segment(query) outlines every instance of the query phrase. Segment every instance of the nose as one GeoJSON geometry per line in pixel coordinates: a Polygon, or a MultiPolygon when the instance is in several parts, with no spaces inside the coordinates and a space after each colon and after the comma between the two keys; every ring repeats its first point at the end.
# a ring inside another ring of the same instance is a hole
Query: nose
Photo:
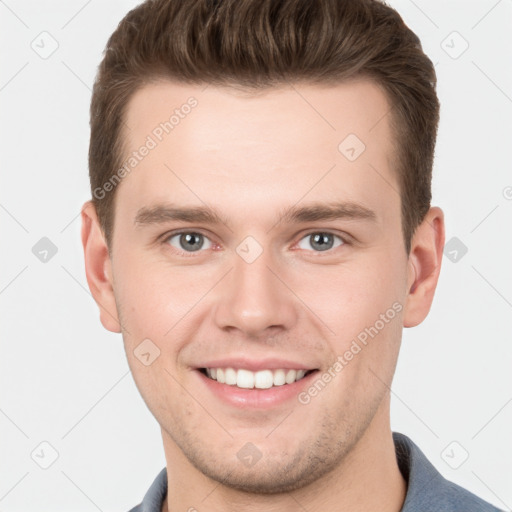
{"type": "Polygon", "coordinates": [[[225,331],[231,331],[238,330],[246,336],[256,338],[268,335],[268,331],[281,330],[285,331],[291,329],[298,316],[298,305],[294,294],[286,283],[286,276],[280,271],[275,259],[271,258],[268,251],[264,251],[258,258],[250,263],[235,253],[233,257],[233,268],[219,284],[214,314],[214,319],[218,327],[225,331]]]}

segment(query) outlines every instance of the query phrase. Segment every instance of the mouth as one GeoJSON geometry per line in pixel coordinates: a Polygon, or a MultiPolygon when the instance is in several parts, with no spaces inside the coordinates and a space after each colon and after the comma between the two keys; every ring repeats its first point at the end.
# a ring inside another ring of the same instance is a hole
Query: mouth
{"type": "Polygon", "coordinates": [[[209,379],[233,387],[246,390],[264,390],[272,388],[285,387],[289,386],[304,379],[313,373],[319,371],[315,369],[308,370],[302,369],[265,369],[254,371],[242,368],[237,369],[230,367],[217,367],[215,368],[198,368],[199,372],[209,379]]]}

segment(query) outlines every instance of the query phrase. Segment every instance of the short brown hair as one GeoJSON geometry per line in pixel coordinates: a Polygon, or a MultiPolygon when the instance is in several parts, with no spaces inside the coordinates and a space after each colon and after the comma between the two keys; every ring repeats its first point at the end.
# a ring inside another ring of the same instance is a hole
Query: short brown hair
{"type": "Polygon", "coordinates": [[[432,63],[422,50],[418,37],[408,28],[395,10],[378,0],[148,0],[129,12],[109,39],[95,81],[91,104],[91,133],[89,153],[89,170],[93,199],[107,243],[110,248],[113,233],[115,188],[99,198],[95,191],[101,188],[121,166],[123,158],[122,126],[128,101],[138,89],[158,78],[169,78],[183,83],[241,87],[250,91],[301,81],[313,84],[334,84],[354,78],[370,78],[383,89],[391,105],[390,118],[394,136],[395,165],[400,185],[403,236],[408,253],[412,235],[430,207],[432,169],[439,116],[439,103],[436,92],[436,75],[432,63]]]}

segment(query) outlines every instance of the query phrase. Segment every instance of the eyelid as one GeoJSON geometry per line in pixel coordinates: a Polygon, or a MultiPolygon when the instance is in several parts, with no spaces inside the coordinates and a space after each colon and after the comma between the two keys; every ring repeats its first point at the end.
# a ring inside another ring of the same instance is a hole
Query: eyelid
{"type": "MultiPolygon", "coordinates": [[[[301,234],[299,240],[292,246],[295,247],[305,238],[313,234],[326,234],[331,235],[340,239],[342,243],[338,246],[324,251],[319,251],[307,250],[307,252],[313,253],[320,256],[325,255],[331,255],[338,249],[345,245],[351,244],[353,240],[348,234],[344,233],[339,233],[329,229],[313,229],[301,234]]],[[[299,249],[300,250],[306,250],[304,249],[299,249]]]]}
{"type": "MultiPolygon", "coordinates": [[[[339,246],[323,251],[319,251],[300,249],[299,250],[313,253],[320,256],[324,255],[330,255],[342,246],[353,244],[353,238],[346,233],[339,233],[329,229],[311,229],[300,234],[298,239],[292,247],[296,247],[304,238],[313,234],[328,234],[339,238],[342,242],[339,246]]],[[[203,229],[185,228],[169,231],[158,237],[161,242],[170,246],[167,242],[171,238],[184,233],[193,233],[202,235],[214,245],[219,245],[210,235],[205,233],[203,229]]],[[[205,252],[205,249],[201,249],[197,251],[188,252],[172,246],[171,247],[178,255],[193,256],[205,252]]]]}
{"type": "Polygon", "coordinates": [[[190,234],[188,233],[193,233],[200,234],[212,241],[212,235],[209,234],[204,230],[200,228],[182,228],[178,229],[172,230],[166,232],[159,236],[158,235],[158,240],[165,241],[174,236],[185,233],[190,234]]]}
{"type": "Polygon", "coordinates": [[[201,249],[197,251],[192,251],[188,252],[177,248],[173,246],[168,243],[169,239],[184,233],[189,234],[199,234],[208,240],[209,240],[212,245],[218,243],[214,241],[211,236],[204,233],[202,229],[197,229],[183,228],[181,229],[173,230],[165,233],[159,237],[158,237],[157,241],[163,244],[170,246],[175,253],[179,256],[187,256],[185,257],[193,256],[199,253],[204,253],[206,249],[201,249]]]}

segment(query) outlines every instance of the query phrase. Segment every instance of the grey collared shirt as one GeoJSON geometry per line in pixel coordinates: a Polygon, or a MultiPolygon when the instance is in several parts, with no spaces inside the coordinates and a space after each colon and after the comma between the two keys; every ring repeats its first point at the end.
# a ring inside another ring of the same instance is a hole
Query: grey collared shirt
{"type": "MultiPolygon", "coordinates": [[[[393,437],[398,464],[401,472],[408,485],[406,496],[401,512],[504,512],[459,486],[447,480],[439,473],[413,441],[405,435],[394,432],[393,437]]],[[[165,467],[158,475],[145,495],[142,502],[128,512],[160,512],[167,492],[167,475],[165,467]]]]}

